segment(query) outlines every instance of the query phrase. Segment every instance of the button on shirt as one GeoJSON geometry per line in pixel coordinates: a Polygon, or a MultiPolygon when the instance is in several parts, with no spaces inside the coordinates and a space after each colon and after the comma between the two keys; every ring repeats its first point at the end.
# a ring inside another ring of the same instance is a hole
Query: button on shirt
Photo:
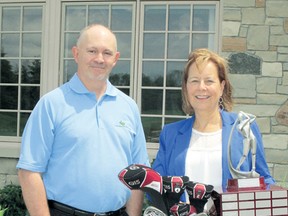
{"type": "Polygon", "coordinates": [[[132,99],[113,86],[107,80],[107,91],[98,102],[95,94],[88,91],[82,83],[76,73],[69,82],[54,90],[42,97],[31,114],[23,133],[20,159],[16,167],[42,173],[48,199],[52,199],[80,209],[92,212],[104,212],[116,210],[122,207],[127,201],[131,191],[118,179],[118,173],[124,168],[133,163],[143,164],[149,166],[145,138],[137,105],[132,99]]]}

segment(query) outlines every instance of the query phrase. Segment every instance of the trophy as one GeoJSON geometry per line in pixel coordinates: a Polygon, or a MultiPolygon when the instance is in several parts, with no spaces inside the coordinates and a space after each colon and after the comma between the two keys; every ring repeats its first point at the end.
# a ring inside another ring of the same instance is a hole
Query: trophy
{"type": "Polygon", "coordinates": [[[256,190],[266,189],[266,185],[264,181],[264,177],[260,177],[259,173],[256,172],[256,166],[255,168],[256,160],[256,153],[257,145],[255,137],[251,129],[251,125],[253,121],[257,118],[253,115],[245,113],[240,110],[238,117],[233,126],[229,137],[228,146],[228,163],[229,169],[233,179],[229,179],[227,185],[227,191],[236,191],[247,190],[251,189],[256,190]],[[231,148],[232,134],[237,126],[238,131],[244,136],[243,143],[243,153],[236,168],[233,167],[231,160],[231,148]],[[252,169],[249,171],[241,171],[240,168],[243,163],[248,155],[251,151],[252,159],[252,169]]]}
{"type": "Polygon", "coordinates": [[[256,155],[257,145],[255,137],[250,126],[255,119],[255,115],[248,114],[240,111],[231,131],[228,143],[228,162],[229,170],[233,178],[228,180],[226,190],[214,193],[213,199],[217,211],[217,215],[226,216],[235,215],[239,216],[246,215],[256,216],[271,215],[271,216],[278,215],[288,215],[288,189],[286,189],[276,185],[265,186],[264,177],[261,177],[256,171],[256,155]],[[243,141],[243,153],[236,167],[233,166],[231,160],[231,150],[232,134],[236,127],[244,138],[243,141]],[[241,171],[240,168],[243,163],[248,156],[251,153],[252,158],[251,171],[241,171]]]}

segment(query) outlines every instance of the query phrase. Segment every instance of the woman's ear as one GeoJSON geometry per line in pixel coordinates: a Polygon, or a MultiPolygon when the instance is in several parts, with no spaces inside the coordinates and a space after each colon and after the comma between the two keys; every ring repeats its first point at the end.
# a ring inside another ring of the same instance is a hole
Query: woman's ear
{"type": "Polygon", "coordinates": [[[225,86],[226,83],[225,80],[223,80],[220,85],[221,85],[221,88],[222,92],[221,97],[223,94],[223,93],[225,86]]]}

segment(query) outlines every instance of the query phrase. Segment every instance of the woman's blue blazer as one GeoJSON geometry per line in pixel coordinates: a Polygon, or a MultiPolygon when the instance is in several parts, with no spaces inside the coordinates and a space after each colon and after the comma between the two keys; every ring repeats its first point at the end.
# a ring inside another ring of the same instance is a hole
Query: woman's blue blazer
{"type": "MultiPolygon", "coordinates": [[[[195,116],[192,116],[191,118],[168,124],[164,126],[160,134],[160,138],[159,142],[160,144],[158,153],[152,167],[163,176],[183,176],[185,173],[185,161],[187,152],[192,134],[192,128],[195,120],[195,116]]],[[[227,157],[228,151],[228,141],[234,122],[237,120],[238,114],[230,112],[223,111],[221,112],[222,122],[222,189],[225,190],[227,184],[227,180],[232,178],[229,170],[227,157]]],[[[262,136],[256,122],[255,121],[250,125],[256,139],[257,144],[256,163],[256,172],[265,178],[265,182],[267,185],[276,183],[270,174],[266,161],[264,149],[263,145],[262,136]]],[[[242,156],[243,138],[242,134],[235,128],[233,132],[231,147],[231,158],[233,167],[236,167],[239,161],[242,156]]],[[[243,171],[251,171],[251,155],[250,153],[240,168],[243,171]]]]}

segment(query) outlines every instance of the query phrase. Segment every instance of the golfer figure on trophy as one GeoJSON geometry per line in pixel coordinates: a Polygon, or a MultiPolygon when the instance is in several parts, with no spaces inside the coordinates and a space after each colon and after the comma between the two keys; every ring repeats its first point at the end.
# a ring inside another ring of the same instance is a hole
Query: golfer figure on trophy
{"type": "Polygon", "coordinates": [[[264,179],[264,177],[259,175],[256,171],[256,155],[257,145],[255,137],[251,129],[251,125],[253,121],[257,118],[253,115],[240,111],[238,115],[238,119],[234,124],[231,131],[228,144],[228,156],[227,154],[228,159],[229,167],[230,172],[233,178],[228,180],[227,190],[235,190],[258,189],[266,189],[266,185],[264,179]],[[243,140],[243,154],[239,161],[236,168],[234,168],[232,163],[231,156],[234,153],[231,150],[231,146],[233,142],[232,137],[235,128],[237,128],[239,132],[243,135],[244,139],[243,140]],[[247,161],[248,154],[251,154],[251,171],[241,171],[240,168],[246,159],[247,161]]]}
{"type": "Polygon", "coordinates": [[[233,126],[229,137],[228,146],[228,154],[227,156],[229,169],[233,179],[229,179],[227,185],[227,191],[235,191],[251,189],[266,189],[266,186],[264,177],[259,175],[256,171],[256,156],[257,146],[256,139],[251,129],[251,125],[253,121],[257,118],[253,115],[239,111],[238,117],[233,126]],[[236,168],[233,166],[231,156],[233,154],[232,147],[233,143],[232,136],[236,127],[243,137],[243,153],[241,158],[240,158],[236,168]],[[240,167],[248,158],[249,154],[251,154],[251,171],[241,171],[240,167]]]}

